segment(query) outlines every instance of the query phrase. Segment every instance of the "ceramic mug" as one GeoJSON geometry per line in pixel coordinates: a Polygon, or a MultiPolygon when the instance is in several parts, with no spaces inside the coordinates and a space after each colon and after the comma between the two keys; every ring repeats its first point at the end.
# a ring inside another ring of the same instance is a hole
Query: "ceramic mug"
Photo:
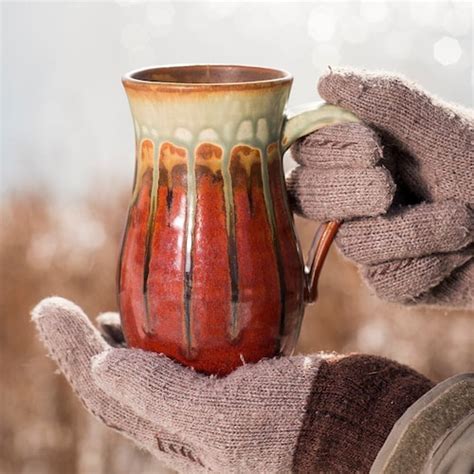
{"type": "Polygon", "coordinates": [[[305,305],[315,300],[318,275],[339,223],[326,223],[313,243],[307,267],[303,263],[287,198],[282,162],[283,153],[299,138],[324,126],[357,119],[354,115],[335,106],[315,102],[291,111],[285,110],[292,83],[292,75],[282,70],[240,65],[179,65],[148,68],[128,73],[123,79],[135,125],[136,143],[136,167],[133,191],[122,246],[117,277],[120,312],[124,334],[129,346],[163,353],[202,372],[222,375],[227,374],[243,363],[292,352],[299,334],[305,305]]]}

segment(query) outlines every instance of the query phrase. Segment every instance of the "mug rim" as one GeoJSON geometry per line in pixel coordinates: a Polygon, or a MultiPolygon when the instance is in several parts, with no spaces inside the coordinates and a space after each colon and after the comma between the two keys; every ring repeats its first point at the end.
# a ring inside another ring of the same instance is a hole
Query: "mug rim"
{"type": "Polygon", "coordinates": [[[293,78],[292,74],[285,70],[271,67],[242,64],[212,63],[185,63],[181,64],[175,64],[152,66],[133,70],[123,75],[122,82],[125,87],[138,88],[148,88],[188,90],[231,89],[252,89],[273,86],[292,82],[293,78]],[[196,72],[201,69],[205,69],[209,73],[209,69],[220,70],[237,69],[248,75],[249,80],[229,81],[211,81],[209,82],[197,81],[153,80],[146,77],[147,74],[169,73],[173,72],[182,74],[188,71],[189,73],[196,72]],[[254,77],[252,80],[252,73],[254,77]],[[263,78],[256,78],[260,76],[263,78]]]}

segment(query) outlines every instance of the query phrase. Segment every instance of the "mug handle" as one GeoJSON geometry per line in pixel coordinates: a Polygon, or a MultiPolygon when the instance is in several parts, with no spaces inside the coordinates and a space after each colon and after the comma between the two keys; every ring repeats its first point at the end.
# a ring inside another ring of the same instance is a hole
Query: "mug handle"
{"type": "MultiPolygon", "coordinates": [[[[326,126],[348,122],[361,122],[354,114],[339,107],[321,102],[314,102],[286,110],[282,131],[281,140],[282,156],[296,140],[310,133],[326,126]]],[[[317,286],[320,273],[331,244],[341,223],[337,221],[330,221],[320,225],[314,236],[305,266],[305,303],[314,303],[317,297],[317,286]]]]}

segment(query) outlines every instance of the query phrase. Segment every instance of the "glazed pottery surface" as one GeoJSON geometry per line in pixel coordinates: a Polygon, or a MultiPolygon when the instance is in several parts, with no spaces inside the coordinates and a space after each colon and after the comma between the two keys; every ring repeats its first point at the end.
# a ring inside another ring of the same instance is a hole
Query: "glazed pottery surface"
{"type": "Polygon", "coordinates": [[[285,110],[293,78],[284,71],[249,66],[191,65],[154,68],[129,73],[123,80],[134,120],[136,139],[136,165],[135,178],[118,270],[118,291],[123,330],[129,346],[160,352],[204,372],[225,375],[243,363],[292,352],[298,337],[305,304],[310,298],[307,273],[299,249],[286,194],[282,163],[283,152],[299,137],[327,124],[356,119],[351,114],[331,106],[310,105],[291,116],[285,110]]]}

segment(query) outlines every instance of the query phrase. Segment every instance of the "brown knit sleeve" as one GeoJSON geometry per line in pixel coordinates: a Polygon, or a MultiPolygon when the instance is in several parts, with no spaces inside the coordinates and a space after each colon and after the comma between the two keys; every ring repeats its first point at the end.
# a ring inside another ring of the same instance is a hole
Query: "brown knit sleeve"
{"type": "Polygon", "coordinates": [[[433,382],[408,367],[378,356],[362,355],[351,355],[324,361],[314,382],[306,409],[305,417],[295,453],[293,471],[298,473],[337,472],[345,473],[368,472],[378,452],[396,421],[416,400],[433,387],[433,382]]]}

